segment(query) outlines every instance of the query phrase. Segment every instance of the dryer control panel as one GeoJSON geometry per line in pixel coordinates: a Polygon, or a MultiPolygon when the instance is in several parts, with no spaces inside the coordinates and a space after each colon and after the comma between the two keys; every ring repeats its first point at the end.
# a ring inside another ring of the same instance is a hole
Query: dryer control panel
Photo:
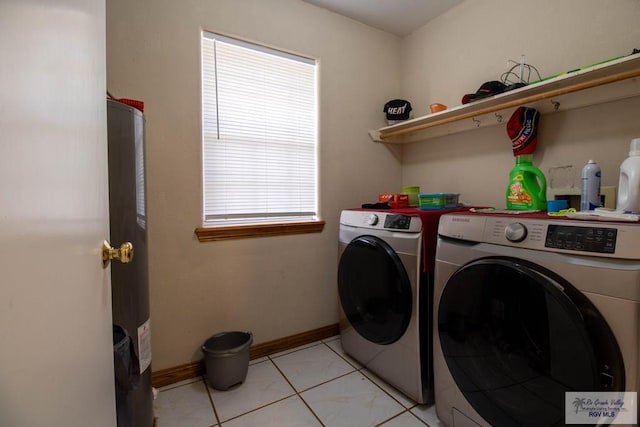
{"type": "Polygon", "coordinates": [[[385,216],[384,229],[388,229],[409,230],[411,223],[411,216],[403,215],[389,214],[385,216]]]}
{"type": "Polygon", "coordinates": [[[422,230],[422,222],[420,216],[407,215],[400,213],[385,212],[379,211],[355,210],[345,210],[341,212],[340,220],[340,224],[346,226],[367,229],[386,230],[390,232],[415,233],[420,233],[422,230]]]}

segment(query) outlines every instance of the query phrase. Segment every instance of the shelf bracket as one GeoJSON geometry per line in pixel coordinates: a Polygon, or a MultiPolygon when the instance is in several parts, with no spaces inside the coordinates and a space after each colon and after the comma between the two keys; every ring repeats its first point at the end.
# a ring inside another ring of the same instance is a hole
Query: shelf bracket
{"type": "Polygon", "coordinates": [[[369,130],[369,135],[372,141],[380,143],[381,142],[383,142],[380,136],[382,134],[377,130],[369,130]]]}

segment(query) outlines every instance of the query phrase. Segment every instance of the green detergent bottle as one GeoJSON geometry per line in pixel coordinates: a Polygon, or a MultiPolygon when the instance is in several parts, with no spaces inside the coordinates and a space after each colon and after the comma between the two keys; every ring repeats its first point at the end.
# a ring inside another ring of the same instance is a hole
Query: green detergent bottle
{"type": "Polygon", "coordinates": [[[532,154],[520,155],[516,157],[516,164],[510,173],[509,179],[509,183],[506,194],[506,203],[507,209],[514,210],[546,210],[546,179],[543,173],[536,167],[532,163],[532,154]]]}

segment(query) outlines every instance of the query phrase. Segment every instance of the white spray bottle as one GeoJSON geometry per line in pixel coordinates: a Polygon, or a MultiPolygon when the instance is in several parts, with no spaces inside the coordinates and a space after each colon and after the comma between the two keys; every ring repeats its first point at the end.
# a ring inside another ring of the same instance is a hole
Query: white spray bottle
{"type": "Polygon", "coordinates": [[[619,211],[633,213],[640,213],[640,138],[631,139],[630,146],[629,157],[624,160],[620,167],[620,172],[616,210],[619,211]]]}

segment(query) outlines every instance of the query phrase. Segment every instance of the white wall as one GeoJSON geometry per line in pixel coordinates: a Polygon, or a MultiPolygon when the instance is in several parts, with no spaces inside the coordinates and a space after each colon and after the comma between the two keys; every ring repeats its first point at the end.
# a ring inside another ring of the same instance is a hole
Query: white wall
{"type": "MultiPolygon", "coordinates": [[[[460,192],[463,202],[503,206],[507,175],[514,162],[510,142],[502,125],[399,147],[370,142],[366,131],[384,125],[382,106],[390,98],[405,97],[413,103],[415,115],[425,114],[432,101],[457,106],[464,93],[473,92],[485,81],[498,79],[509,59],[519,59],[521,54],[545,76],[627,53],[640,46],[640,31],[636,24],[640,11],[638,0],[545,0],[530,2],[468,0],[402,40],[297,0],[138,0],[108,0],[107,5],[107,87],[116,96],[142,99],[146,104],[148,157],[148,197],[153,365],[155,371],[200,359],[199,346],[208,335],[222,330],[243,329],[254,331],[256,344],[337,322],[336,275],[338,215],[340,210],[374,200],[379,192],[395,191],[402,185],[420,185],[423,192],[460,192]],[[320,133],[321,213],[327,224],[322,234],[240,240],[215,243],[198,243],[192,232],[201,222],[199,91],[199,35],[202,28],[314,57],[320,60],[320,133]]],[[[604,185],[617,185],[617,168],[626,155],[630,138],[640,135],[640,99],[634,99],[542,117],[535,163],[548,175],[559,167],[576,185],[582,165],[591,157],[602,165],[604,185]]]]}
{"type": "Polygon", "coordinates": [[[366,130],[384,125],[383,104],[399,94],[401,76],[397,72],[400,50],[400,39],[297,0],[108,0],[107,5],[107,87],[114,96],[144,100],[145,106],[147,140],[149,243],[153,365],[155,371],[201,359],[200,346],[209,335],[224,330],[252,330],[255,344],[338,323],[336,287],[338,218],[340,210],[376,200],[378,192],[400,189],[401,169],[398,153],[370,142],[366,130]],[[317,58],[320,66],[320,154],[321,214],[327,225],[320,234],[199,243],[192,232],[201,224],[200,121],[199,40],[201,28],[317,58]]]}
{"type": "MultiPolygon", "coordinates": [[[[630,54],[634,48],[640,48],[640,2],[633,0],[602,1],[598,0],[543,0],[532,2],[505,0],[466,0],[462,4],[430,22],[402,41],[402,67],[405,73],[402,82],[402,94],[414,104],[416,116],[426,114],[430,103],[439,102],[451,107],[460,105],[463,94],[475,92],[485,81],[498,80],[506,69],[507,59],[519,60],[522,53],[526,56],[526,62],[535,66],[544,77],[615,57],[630,54]]],[[[504,207],[508,174],[514,163],[510,142],[503,124],[408,145],[403,149],[403,185],[420,185],[423,192],[459,192],[466,203],[504,207]]],[[[630,138],[640,136],[640,98],[542,116],[534,162],[545,174],[551,187],[579,186],[580,170],[589,158],[596,160],[602,167],[603,185],[617,185],[619,165],[627,155],[630,138]]]]}

